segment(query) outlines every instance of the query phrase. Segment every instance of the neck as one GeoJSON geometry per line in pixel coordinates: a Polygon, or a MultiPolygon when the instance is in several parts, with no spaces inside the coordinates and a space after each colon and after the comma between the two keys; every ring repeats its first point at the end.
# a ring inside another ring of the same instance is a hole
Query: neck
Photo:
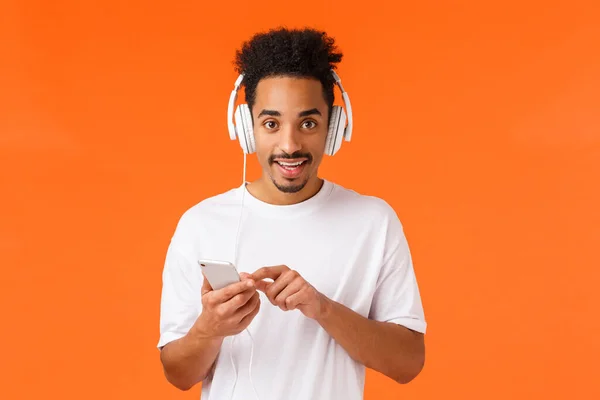
{"type": "Polygon", "coordinates": [[[257,180],[250,183],[247,187],[249,193],[259,200],[269,204],[278,205],[290,205],[300,203],[312,197],[318,193],[323,184],[323,179],[317,177],[311,178],[301,190],[295,193],[285,193],[280,191],[273,183],[270,179],[271,178],[263,176],[257,180]]]}

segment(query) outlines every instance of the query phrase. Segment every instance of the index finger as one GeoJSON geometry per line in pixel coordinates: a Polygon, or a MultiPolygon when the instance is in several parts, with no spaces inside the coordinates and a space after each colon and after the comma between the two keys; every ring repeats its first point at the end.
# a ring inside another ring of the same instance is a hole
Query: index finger
{"type": "Polygon", "coordinates": [[[201,290],[201,295],[205,295],[207,293],[211,291],[213,291],[213,289],[208,281],[208,280],[204,274],[205,273],[202,273],[203,277],[203,282],[201,290]]]}
{"type": "Polygon", "coordinates": [[[262,279],[269,278],[275,281],[281,274],[290,269],[284,265],[279,265],[277,266],[263,267],[251,274],[252,278],[257,281],[262,279]]]}
{"type": "Polygon", "coordinates": [[[231,284],[220,289],[212,292],[213,301],[219,303],[223,303],[229,300],[238,294],[255,287],[254,281],[250,280],[242,280],[242,281],[231,284]]]}

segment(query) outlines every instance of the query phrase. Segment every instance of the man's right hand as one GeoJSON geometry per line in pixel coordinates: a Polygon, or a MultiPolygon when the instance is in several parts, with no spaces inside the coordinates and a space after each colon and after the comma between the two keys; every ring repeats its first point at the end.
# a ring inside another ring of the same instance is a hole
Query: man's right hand
{"type": "Polygon", "coordinates": [[[201,314],[195,323],[193,328],[200,336],[208,338],[222,338],[226,336],[236,335],[245,329],[251,322],[257,314],[260,308],[260,304],[259,293],[257,292],[255,282],[251,279],[247,279],[247,274],[241,273],[242,280],[218,290],[213,290],[205,277],[201,291],[203,309],[201,314]]]}

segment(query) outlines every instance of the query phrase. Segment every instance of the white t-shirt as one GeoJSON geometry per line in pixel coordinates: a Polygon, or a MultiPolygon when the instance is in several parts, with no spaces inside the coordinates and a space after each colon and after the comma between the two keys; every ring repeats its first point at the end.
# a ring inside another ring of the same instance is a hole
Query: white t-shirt
{"type": "MultiPolygon", "coordinates": [[[[384,201],[375,197],[362,195],[326,180],[316,196],[298,204],[281,206],[264,203],[251,195],[244,185],[202,201],[185,212],[178,224],[168,249],[164,268],[158,348],[185,335],[202,311],[201,290],[203,276],[196,260],[203,258],[229,261],[235,264],[239,272],[251,273],[264,266],[285,265],[295,270],[321,293],[370,319],[396,323],[425,334],[426,325],[421,300],[409,250],[402,226],[394,210],[384,201]],[[240,227],[237,260],[233,260],[240,212],[243,216],[240,227]],[[245,190],[243,209],[242,194],[245,190]]],[[[251,382],[249,376],[249,365],[252,341],[245,331],[236,336],[232,351],[238,378],[233,392],[236,375],[230,359],[230,336],[223,342],[213,376],[203,382],[201,399],[206,400],[254,400],[252,382],[261,400],[329,400],[333,399],[358,400],[363,398],[365,367],[353,360],[317,322],[304,316],[299,310],[285,312],[270,303],[261,291],[261,310],[248,327],[254,342],[251,382]]]]}

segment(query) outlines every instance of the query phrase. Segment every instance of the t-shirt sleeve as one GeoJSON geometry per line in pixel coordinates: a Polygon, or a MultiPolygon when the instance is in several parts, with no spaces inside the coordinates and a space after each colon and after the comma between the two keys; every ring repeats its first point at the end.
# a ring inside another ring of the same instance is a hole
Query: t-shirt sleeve
{"type": "Polygon", "coordinates": [[[386,240],[386,248],[383,263],[378,278],[374,297],[369,314],[369,319],[399,324],[417,332],[426,333],[426,325],[420,293],[413,265],[408,243],[401,224],[394,212],[389,219],[386,240]]]}
{"type": "Polygon", "coordinates": [[[170,342],[185,336],[194,323],[201,312],[201,291],[202,281],[192,260],[171,242],[167,252],[162,275],[162,288],[160,310],[160,337],[157,345],[159,349],[170,342]]]}

